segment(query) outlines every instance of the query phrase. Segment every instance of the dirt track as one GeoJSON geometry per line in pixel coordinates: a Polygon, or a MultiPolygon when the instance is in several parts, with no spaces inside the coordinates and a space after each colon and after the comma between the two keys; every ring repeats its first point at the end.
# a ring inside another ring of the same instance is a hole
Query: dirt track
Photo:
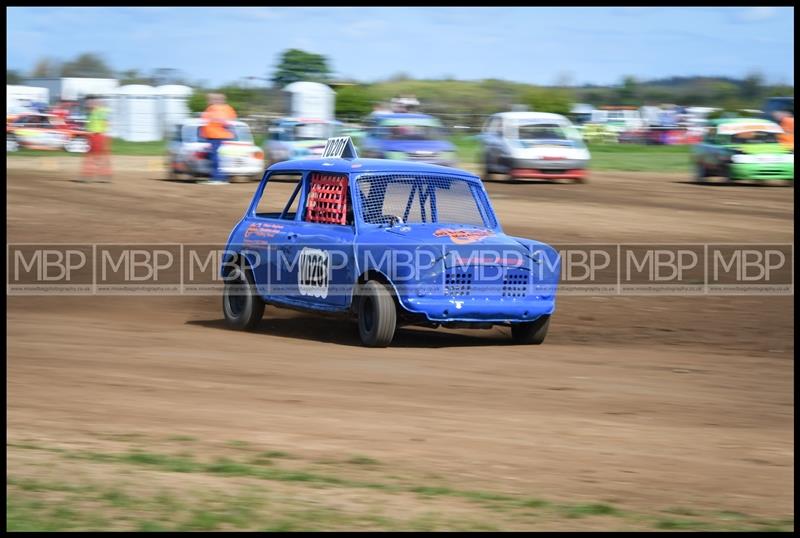
{"type": "MultiPolygon", "coordinates": [[[[555,500],[606,501],[643,512],[677,506],[736,511],[760,517],[793,517],[793,350],[793,297],[569,297],[559,300],[547,342],[541,347],[512,346],[504,330],[476,331],[401,329],[392,348],[377,351],[360,348],[353,324],[269,308],[258,331],[241,335],[222,329],[220,299],[207,297],[8,297],[8,438],[79,445],[96,442],[96,434],[193,435],[209,443],[236,439],[316,457],[347,453],[365,454],[393,467],[393,473],[436,473],[465,488],[523,492],[555,500]]],[[[675,174],[594,173],[588,185],[487,184],[505,231],[549,242],[793,242],[793,188],[691,185],[675,174]]],[[[42,159],[12,158],[7,161],[8,242],[223,242],[251,196],[255,183],[214,187],[163,181],[156,158],[119,158],[113,184],[82,184],[72,181],[77,159],[62,158],[44,165],[42,159]]]]}

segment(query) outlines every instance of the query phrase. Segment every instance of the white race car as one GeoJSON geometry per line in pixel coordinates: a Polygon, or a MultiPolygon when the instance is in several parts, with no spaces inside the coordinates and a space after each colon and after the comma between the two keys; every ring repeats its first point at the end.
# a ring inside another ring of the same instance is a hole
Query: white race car
{"type": "MultiPolygon", "coordinates": [[[[183,175],[195,178],[211,177],[210,143],[201,136],[201,128],[206,122],[201,119],[193,118],[186,121],[174,130],[167,146],[167,168],[172,179],[176,179],[183,175]]],[[[251,130],[248,125],[240,121],[232,121],[232,130],[234,137],[223,142],[219,150],[221,170],[228,177],[245,177],[255,180],[260,180],[264,171],[264,153],[254,142],[251,130]]]]}

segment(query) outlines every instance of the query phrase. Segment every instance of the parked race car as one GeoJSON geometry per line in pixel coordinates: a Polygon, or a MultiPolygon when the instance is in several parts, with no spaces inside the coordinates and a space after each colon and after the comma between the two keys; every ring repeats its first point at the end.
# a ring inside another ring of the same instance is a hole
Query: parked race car
{"type": "Polygon", "coordinates": [[[742,180],[794,180],[793,150],[780,143],[783,130],[778,124],[768,120],[750,118],[712,120],[702,143],[694,146],[692,157],[695,172],[694,177],[695,181],[704,182],[708,176],[721,176],[729,181],[742,180]]]}
{"type": "Polygon", "coordinates": [[[505,112],[492,115],[485,123],[480,138],[482,142],[485,176],[488,180],[495,174],[502,174],[513,179],[537,179],[554,180],[565,179],[578,183],[586,181],[586,171],[590,158],[590,154],[579,133],[567,118],[557,114],[530,112],[505,112]]]}
{"type": "Polygon", "coordinates": [[[266,156],[268,166],[272,164],[286,160],[320,156],[325,147],[327,139],[340,135],[342,127],[341,122],[310,119],[285,118],[278,121],[274,126],[269,129],[269,135],[264,145],[264,152],[266,156]]]}
{"type": "Polygon", "coordinates": [[[540,344],[544,341],[555,306],[556,289],[560,273],[559,252],[543,243],[504,234],[480,178],[468,172],[441,166],[395,160],[359,159],[348,138],[333,139],[328,148],[344,143],[345,153],[330,152],[323,158],[287,161],[269,166],[245,214],[230,233],[220,273],[224,280],[223,311],[226,324],[233,329],[253,329],[262,317],[266,304],[356,318],[361,342],[367,346],[385,347],[391,343],[397,326],[406,325],[483,328],[499,325],[510,327],[512,337],[517,343],[540,344]],[[297,183],[287,201],[271,200],[273,210],[269,209],[273,178],[280,178],[279,186],[286,186],[287,176],[297,183]]]}
{"type": "Polygon", "coordinates": [[[85,153],[89,151],[89,133],[73,125],[68,124],[61,118],[53,114],[35,113],[26,113],[7,118],[7,152],[15,152],[22,148],[45,150],[63,150],[73,153],[85,153]]]}
{"type": "Polygon", "coordinates": [[[446,139],[446,130],[439,120],[429,115],[416,113],[372,113],[365,122],[366,134],[361,143],[361,149],[364,157],[415,161],[446,166],[455,166],[456,162],[455,146],[446,139]]]}
{"type": "MultiPolygon", "coordinates": [[[[201,128],[206,122],[201,119],[193,118],[176,127],[172,134],[167,147],[167,169],[172,180],[184,177],[196,178],[209,177],[211,173],[211,163],[209,153],[210,144],[202,137],[201,128]]],[[[234,137],[222,143],[220,148],[221,170],[229,177],[244,177],[259,181],[264,171],[264,156],[262,150],[255,145],[251,131],[248,125],[240,121],[233,121],[231,126],[234,137]]]]}

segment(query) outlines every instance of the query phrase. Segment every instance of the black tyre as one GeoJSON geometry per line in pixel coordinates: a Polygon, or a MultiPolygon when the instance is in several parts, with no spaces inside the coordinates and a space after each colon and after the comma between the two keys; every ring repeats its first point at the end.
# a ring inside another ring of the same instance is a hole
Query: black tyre
{"type": "Polygon", "coordinates": [[[360,287],[358,299],[358,322],[359,334],[362,344],[368,347],[387,347],[391,342],[395,333],[397,313],[395,303],[389,288],[384,284],[375,280],[370,280],[360,287]]]}
{"type": "Polygon", "coordinates": [[[733,172],[732,169],[730,165],[727,165],[724,169],[722,176],[724,179],[726,183],[731,184],[735,183],[736,179],[732,176],[733,172]]]}
{"type": "Polygon", "coordinates": [[[696,162],[694,168],[694,178],[695,182],[700,183],[704,183],[708,175],[705,167],[702,163],[696,162]]]}
{"type": "Polygon", "coordinates": [[[167,169],[168,179],[171,180],[176,181],[176,180],[180,179],[180,175],[175,169],[172,163],[167,163],[167,169]]]}
{"type": "Polygon", "coordinates": [[[490,169],[489,164],[489,158],[488,154],[484,154],[484,179],[487,180],[491,180],[493,175],[493,174],[490,169]]]}
{"type": "Polygon", "coordinates": [[[512,338],[516,343],[538,345],[543,343],[547,334],[549,326],[550,316],[545,315],[532,322],[525,322],[512,324],[511,330],[512,334],[512,338]]]}
{"type": "Polygon", "coordinates": [[[226,280],[223,296],[223,309],[226,325],[230,328],[237,330],[246,330],[253,329],[259,322],[263,316],[265,304],[262,298],[258,295],[251,270],[247,268],[243,271],[236,266],[226,280]]]}
{"type": "Polygon", "coordinates": [[[7,134],[7,152],[14,152],[19,151],[20,145],[18,140],[15,135],[11,134],[7,134]]]}

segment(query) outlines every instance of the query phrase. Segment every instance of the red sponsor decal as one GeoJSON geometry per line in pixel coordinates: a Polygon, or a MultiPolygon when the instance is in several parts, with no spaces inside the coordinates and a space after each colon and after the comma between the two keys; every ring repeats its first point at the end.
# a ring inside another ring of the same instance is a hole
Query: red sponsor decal
{"type": "Polygon", "coordinates": [[[434,232],[434,236],[439,237],[446,236],[450,238],[453,243],[460,244],[467,244],[476,242],[495,234],[488,230],[467,230],[445,229],[439,229],[434,232]]]}

